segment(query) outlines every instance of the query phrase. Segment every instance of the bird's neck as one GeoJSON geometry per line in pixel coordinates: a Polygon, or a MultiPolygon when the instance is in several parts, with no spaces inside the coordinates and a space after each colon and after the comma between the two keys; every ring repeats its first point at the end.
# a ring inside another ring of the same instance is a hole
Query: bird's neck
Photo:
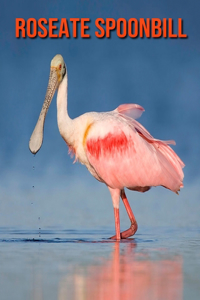
{"type": "Polygon", "coordinates": [[[73,130],[72,126],[73,120],[69,117],[67,109],[67,93],[68,83],[67,72],[59,86],[57,96],[57,119],[59,131],[61,135],[68,145],[71,145],[72,143],[72,130],[73,130]]]}

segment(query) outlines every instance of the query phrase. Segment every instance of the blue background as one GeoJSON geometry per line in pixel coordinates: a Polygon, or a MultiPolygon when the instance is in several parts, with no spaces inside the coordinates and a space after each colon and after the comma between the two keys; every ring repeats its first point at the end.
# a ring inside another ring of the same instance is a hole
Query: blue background
{"type": "MultiPolygon", "coordinates": [[[[95,181],[85,168],[79,164],[72,164],[67,148],[58,131],[56,117],[56,104],[55,96],[46,118],[43,147],[35,157],[29,152],[28,145],[29,139],[38,117],[45,95],[51,59],[58,53],[62,54],[67,65],[69,81],[68,100],[69,115],[73,118],[88,111],[107,111],[112,110],[122,103],[137,103],[145,108],[145,112],[139,120],[156,139],[174,139],[177,144],[174,149],[186,164],[184,186],[179,197],[164,188],[154,188],[146,194],[128,192],[131,205],[141,226],[150,224],[154,226],[165,226],[169,221],[179,226],[186,217],[190,226],[199,224],[199,180],[200,176],[199,165],[200,144],[199,140],[200,118],[200,48],[199,19],[200,3],[196,1],[130,1],[51,1],[3,1],[1,3],[1,17],[0,22],[1,30],[0,45],[1,65],[0,80],[1,84],[0,95],[0,135],[1,139],[0,150],[0,226],[11,226],[38,228],[47,228],[55,225],[68,228],[83,228],[110,226],[114,227],[112,205],[109,193],[104,185],[95,181]],[[119,39],[114,31],[109,39],[98,39],[95,35],[95,20],[100,17],[117,19],[122,18],[173,18],[176,32],[178,17],[184,20],[184,33],[188,34],[188,39],[133,39],[129,38],[119,39]],[[74,38],[51,39],[29,38],[24,39],[15,37],[15,18],[26,18],[38,18],[90,18],[90,39],[74,38]]],[[[126,218],[122,207],[122,224],[126,218]]]]}

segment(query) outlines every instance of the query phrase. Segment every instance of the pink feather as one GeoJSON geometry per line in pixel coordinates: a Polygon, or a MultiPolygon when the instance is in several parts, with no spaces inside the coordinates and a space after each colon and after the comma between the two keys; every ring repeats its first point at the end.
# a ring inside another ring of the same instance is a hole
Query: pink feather
{"type": "Polygon", "coordinates": [[[134,105],[122,105],[115,110],[106,120],[100,120],[94,123],[89,132],[86,145],[86,152],[89,162],[103,181],[112,188],[122,189],[125,187],[142,191],[146,191],[148,187],[161,185],[176,192],[183,186],[183,175],[182,168],[185,166],[181,160],[168,144],[175,142],[173,141],[163,141],[155,139],[149,133],[141,124],[123,113],[131,110],[137,112],[136,115],[139,116],[138,112],[144,111],[140,106],[134,105]],[[104,128],[104,136],[100,136],[98,132],[102,131],[102,125],[104,128]]]}

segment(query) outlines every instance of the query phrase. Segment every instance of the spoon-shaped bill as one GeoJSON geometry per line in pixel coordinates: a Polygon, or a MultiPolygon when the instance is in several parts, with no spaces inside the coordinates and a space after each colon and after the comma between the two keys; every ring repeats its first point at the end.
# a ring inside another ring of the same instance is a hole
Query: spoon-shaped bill
{"type": "Polygon", "coordinates": [[[48,84],[45,98],[39,117],[29,142],[29,148],[32,153],[35,154],[39,151],[42,145],[43,139],[44,124],[46,116],[47,113],[52,100],[56,90],[58,86],[58,80],[57,73],[55,68],[51,68],[50,73],[49,80],[48,84]]]}

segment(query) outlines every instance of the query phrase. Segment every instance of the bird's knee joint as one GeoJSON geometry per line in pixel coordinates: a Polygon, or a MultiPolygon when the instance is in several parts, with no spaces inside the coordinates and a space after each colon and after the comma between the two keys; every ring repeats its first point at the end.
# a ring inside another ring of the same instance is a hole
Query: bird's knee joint
{"type": "Polygon", "coordinates": [[[136,220],[131,222],[131,227],[130,227],[132,231],[136,232],[138,228],[138,224],[137,224],[136,220]]]}

